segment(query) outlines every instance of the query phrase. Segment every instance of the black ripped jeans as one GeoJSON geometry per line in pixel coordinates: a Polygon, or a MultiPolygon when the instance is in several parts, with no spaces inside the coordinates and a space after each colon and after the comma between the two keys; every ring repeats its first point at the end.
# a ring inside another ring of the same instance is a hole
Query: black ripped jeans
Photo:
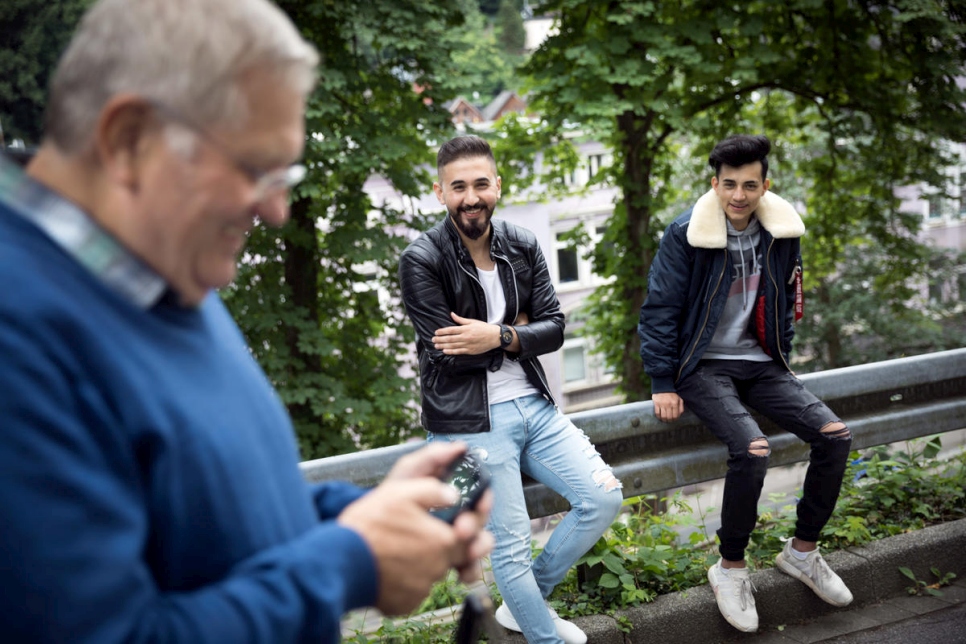
{"type": "Polygon", "coordinates": [[[847,430],[823,434],[821,428],[840,420],[826,405],[809,392],[795,376],[776,363],[718,359],[701,361],[695,371],[677,385],[677,392],[684,401],[686,409],[693,411],[728,449],[729,455],[721,511],[722,526],[718,531],[721,557],[734,561],[742,560],[757,519],[758,503],[768,465],[768,450],[755,450],[750,444],[765,436],[744,405],[752,408],[811,445],[810,458],[805,480],[802,498],[798,504],[795,536],[804,541],[818,541],[819,534],[831,515],[838,497],[852,442],[847,430]],[[763,451],[766,455],[752,455],[748,450],[763,451]]]}

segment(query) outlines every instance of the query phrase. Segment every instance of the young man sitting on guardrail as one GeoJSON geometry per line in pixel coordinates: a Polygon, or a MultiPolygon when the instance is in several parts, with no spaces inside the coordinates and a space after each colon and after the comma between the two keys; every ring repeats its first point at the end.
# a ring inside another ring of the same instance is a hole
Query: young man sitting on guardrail
{"type": "Polygon", "coordinates": [[[652,382],[653,409],[658,419],[668,423],[680,417],[687,405],[729,450],[721,515],[719,560],[707,573],[721,613],[738,630],[756,632],[759,621],[744,553],[757,520],[757,507],[770,456],[769,442],[744,405],[751,407],[811,445],[811,453],[794,534],[775,561],[780,570],[806,583],[822,600],[839,607],[851,603],[853,594],[823,560],[816,542],[837,501],[852,439],[847,426],[823,403],[803,387],[788,365],[795,320],[801,317],[801,272],[800,238],[806,229],[790,203],[768,191],[767,167],[770,142],[765,136],[737,135],[717,143],[710,156],[712,189],[667,227],[649,274],[648,294],[640,312],[641,357],[652,382]]]}
{"type": "Polygon", "coordinates": [[[559,618],[544,602],[555,586],[610,525],[622,505],[621,485],[586,436],[557,410],[538,356],[558,349],[563,342],[564,320],[542,252],[532,232],[491,217],[501,193],[501,182],[489,144],[478,136],[459,136],[445,143],[437,153],[438,180],[433,189],[448,215],[417,239],[401,254],[399,272],[404,303],[417,334],[422,400],[422,423],[434,441],[462,440],[485,461],[491,473],[494,503],[489,526],[497,540],[490,562],[504,602],[496,612],[496,620],[506,628],[522,632],[530,644],[586,643],[586,636],[576,625],[559,618]],[[530,524],[521,479],[521,471],[567,498],[572,509],[555,529],[541,554],[532,560],[530,524]]]}

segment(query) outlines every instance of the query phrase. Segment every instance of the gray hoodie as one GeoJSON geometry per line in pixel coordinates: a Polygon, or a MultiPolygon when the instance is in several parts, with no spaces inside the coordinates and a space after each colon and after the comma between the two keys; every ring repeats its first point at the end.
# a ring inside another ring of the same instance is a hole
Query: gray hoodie
{"type": "Polygon", "coordinates": [[[701,359],[727,359],[766,362],[771,360],[758,343],[751,330],[750,320],[753,314],[761,276],[760,237],[760,225],[758,219],[753,215],[745,229],[738,232],[727,219],[727,248],[734,268],[728,298],[712,339],[701,359]]]}

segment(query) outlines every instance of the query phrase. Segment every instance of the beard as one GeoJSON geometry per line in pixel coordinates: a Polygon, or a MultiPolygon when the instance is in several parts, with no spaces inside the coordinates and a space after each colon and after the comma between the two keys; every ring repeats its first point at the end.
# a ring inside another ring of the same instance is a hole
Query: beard
{"type": "Polygon", "coordinates": [[[481,214],[477,219],[470,221],[464,221],[460,214],[464,211],[464,207],[454,211],[450,210],[449,215],[458,229],[468,238],[472,240],[479,239],[487,232],[492,215],[492,211],[484,205],[480,205],[481,214]]]}

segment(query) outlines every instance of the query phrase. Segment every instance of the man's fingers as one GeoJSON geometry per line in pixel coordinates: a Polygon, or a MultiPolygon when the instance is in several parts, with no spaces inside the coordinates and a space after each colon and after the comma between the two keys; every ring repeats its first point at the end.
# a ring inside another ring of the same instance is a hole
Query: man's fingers
{"type": "Polygon", "coordinates": [[[452,486],[432,477],[424,477],[420,478],[404,479],[393,483],[394,493],[414,502],[427,510],[438,507],[450,505],[459,501],[459,492],[452,486]]]}
{"type": "Polygon", "coordinates": [[[448,465],[466,451],[466,443],[458,442],[433,442],[418,450],[401,457],[392,468],[386,477],[388,479],[403,479],[424,476],[439,477],[444,473],[448,465]]]}
{"type": "Polygon", "coordinates": [[[442,327],[435,332],[435,336],[442,336],[453,335],[458,334],[462,332],[462,326],[449,326],[447,327],[442,327]]]}

